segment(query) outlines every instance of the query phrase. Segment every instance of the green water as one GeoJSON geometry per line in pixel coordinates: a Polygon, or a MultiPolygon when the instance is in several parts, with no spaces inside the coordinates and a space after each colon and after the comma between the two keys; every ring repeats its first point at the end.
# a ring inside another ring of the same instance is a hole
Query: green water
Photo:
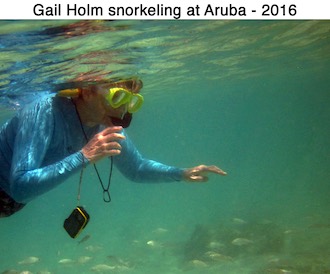
{"type": "MultiPolygon", "coordinates": [[[[34,273],[95,273],[94,267],[103,264],[116,267],[98,273],[219,273],[223,274],[330,273],[330,178],[330,107],[330,65],[329,22],[306,21],[286,22],[171,21],[137,22],[116,22],[121,26],[126,24],[130,27],[113,32],[111,21],[106,30],[99,33],[65,39],[61,36],[34,45],[14,46],[10,50],[4,46],[0,50],[2,64],[1,89],[4,95],[10,88],[9,80],[16,75],[25,79],[22,72],[40,74],[40,78],[30,79],[28,83],[37,88],[39,83],[55,76],[64,80],[82,71],[92,70],[96,67],[105,73],[115,67],[114,75],[137,74],[144,80],[145,103],[141,112],[136,114],[132,125],[127,131],[142,154],[158,161],[182,167],[191,167],[202,163],[217,165],[229,173],[226,177],[211,176],[207,184],[172,183],[168,184],[139,184],[128,181],[115,168],[111,185],[112,203],[103,203],[101,188],[92,167],[86,170],[83,183],[81,202],[91,215],[91,221],[76,241],[69,238],[62,227],[63,221],[75,206],[79,174],[53,190],[29,203],[21,212],[0,221],[0,272],[11,269],[19,271],[28,270],[34,273]],[[49,53],[55,53],[61,63],[54,62],[47,69],[32,61],[39,55],[50,58],[49,53]],[[32,66],[16,71],[14,57],[32,66]],[[40,258],[38,262],[31,264],[19,264],[30,256],[40,258]],[[242,238],[249,241],[237,246],[233,240],[242,238]],[[89,239],[82,243],[77,242],[88,234],[89,239]],[[71,263],[59,263],[64,259],[71,259],[71,263]],[[101,55],[90,57],[91,53],[101,52],[101,55]],[[66,55],[59,55],[65,48],[66,55]],[[107,56],[107,63],[100,62],[107,56]]],[[[24,25],[19,22],[0,22],[2,38],[13,33],[26,34],[52,24],[60,25],[61,22],[24,25]]],[[[102,178],[108,177],[109,161],[98,163],[102,178]]],[[[14,113],[4,105],[0,118],[2,123],[14,113]]]]}

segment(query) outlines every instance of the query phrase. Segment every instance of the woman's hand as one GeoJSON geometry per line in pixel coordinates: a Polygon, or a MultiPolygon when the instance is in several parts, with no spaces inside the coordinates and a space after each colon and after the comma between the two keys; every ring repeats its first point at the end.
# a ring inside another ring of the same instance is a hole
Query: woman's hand
{"type": "Polygon", "coordinates": [[[121,154],[121,146],[118,141],[125,139],[125,136],[119,133],[123,128],[120,126],[112,126],[114,127],[109,127],[97,134],[82,148],[82,153],[90,162],[94,163],[103,158],[109,156],[113,156],[121,154]]]}
{"type": "Polygon", "coordinates": [[[227,175],[227,173],[216,166],[212,165],[213,166],[200,165],[195,167],[186,169],[184,172],[184,180],[190,182],[207,182],[208,180],[208,173],[214,173],[220,175],[227,175]]]}

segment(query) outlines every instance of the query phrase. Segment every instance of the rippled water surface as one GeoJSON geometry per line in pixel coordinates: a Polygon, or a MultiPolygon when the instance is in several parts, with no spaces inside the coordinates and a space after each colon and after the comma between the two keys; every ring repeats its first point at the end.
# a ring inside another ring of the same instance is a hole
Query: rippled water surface
{"type": "MultiPolygon", "coordinates": [[[[0,273],[19,273],[26,270],[35,273],[201,273],[245,274],[306,273],[312,274],[330,273],[330,186],[330,122],[330,21],[127,21],[0,21],[0,119],[2,124],[13,115],[15,111],[45,92],[54,92],[57,86],[74,79],[87,80],[136,76],[143,80],[145,103],[141,111],[135,115],[133,124],[127,131],[142,154],[158,161],[182,167],[190,167],[201,163],[218,165],[229,173],[226,177],[211,176],[208,184],[138,184],[128,181],[115,169],[111,186],[112,203],[106,205],[102,200],[102,192],[93,169],[87,169],[83,180],[82,201],[92,219],[78,240],[73,240],[67,236],[61,225],[75,205],[79,174],[55,189],[29,203],[23,210],[12,217],[0,220],[0,273]]],[[[108,160],[98,164],[102,177],[107,178],[109,167],[108,160]]]]}

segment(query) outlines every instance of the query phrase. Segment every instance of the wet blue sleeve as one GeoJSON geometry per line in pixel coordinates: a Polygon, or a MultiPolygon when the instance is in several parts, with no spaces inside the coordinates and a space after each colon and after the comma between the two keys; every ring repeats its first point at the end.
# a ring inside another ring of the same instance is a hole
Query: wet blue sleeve
{"type": "Polygon", "coordinates": [[[11,196],[18,202],[25,203],[37,196],[46,192],[55,187],[65,180],[74,171],[80,169],[85,161],[83,154],[80,151],[70,155],[62,160],[50,165],[42,167],[42,163],[44,159],[47,150],[51,145],[53,138],[64,132],[55,132],[54,117],[50,106],[40,106],[42,103],[36,105],[33,109],[29,110],[24,113],[24,119],[22,118],[19,124],[14,146],[12,167],[10,180],[11,196]]]}
{"type": "Polygon", "coordinates": [[[166,165],[143,157],[136,148],[125,132],[122,133],[126,136],[126,139],[121,142],[122,150],[121,154],[115,157],[114,158],[114,162],[117,167],[121,172],[125,176],[131,180],[137,182],[168,182],[181,181],[183,178],[183,173],[184,169],[166,165]]]}

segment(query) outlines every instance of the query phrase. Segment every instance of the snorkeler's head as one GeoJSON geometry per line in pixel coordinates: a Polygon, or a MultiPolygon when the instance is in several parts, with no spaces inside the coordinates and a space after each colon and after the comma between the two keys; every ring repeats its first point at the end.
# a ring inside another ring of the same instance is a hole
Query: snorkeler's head
{"type": "Polygon", "coordinates": [[[57,96],[68,97],[79,97],[82,93],[86,89],[96,93],[101,94],[104,99],[104,102],[107,106],[121,113],[120,118],[112,115],[108,116],[111,118],[113,125],[120,125],[125,128],[130,125],[132,118],[132,114],[138,111],[141,107],[144,101],[143,95],[138,94],[143,86],[143,82],[138,78],[132,77],[125,79],[113,79],[109,80],[101,79],[95,79],[87,81],[74,81],[63,84],[61,86],[57,85],[57,96]]]}

